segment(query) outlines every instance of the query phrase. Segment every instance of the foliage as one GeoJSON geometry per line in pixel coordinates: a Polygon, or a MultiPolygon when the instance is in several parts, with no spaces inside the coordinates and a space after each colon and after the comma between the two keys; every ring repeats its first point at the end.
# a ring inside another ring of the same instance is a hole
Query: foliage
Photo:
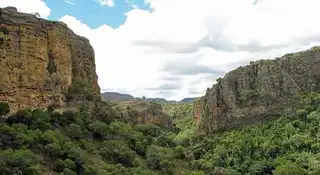
{"type": "Polygon", "coordinates": [[[77,100],[90,100],[90,101],[94,100],[95,95],[93,90],[90,84],[87,80],[79,78],[74,78],[73,82],[72,80],[72,85],[69,89],[68,91],[67,98],[68,101],[77,100]]]}
{"type": "Polygon", "coordinates": [[[10,108],[8,103],[2,102],[0,102],[0,116],[3,115],[5,115],[9,113],[10,112],[10,108]]]}
{"type": "Polygon", "coordinates": [[[231,131],[221,133],[217,133],[210,136],[201,136],[195,137],[190,145],[193,151],[195,158],[192,162],[194,169],[204,171],[208,173],[214,171],[218,171],[217,166],[221,168],[219,171],[231,171],[243,174],[320,174],[320,168],[317,163],[320,161],[320,154],[318,153],[320,136],[319,132],[320,116],[318,98],[309,100],[292,114],[285,115],[275,120],[263,124],[252,126],[248,126],[231,131]]]}
{"type": "Polygon", "coordinates": [[[300,100],[304,103],[296,111],[290,114],[286,113],[278,119],[257,125],[248,126],[229,131],[207,135],[200,135],[194,128],[192,114],[192,104],[162,104],[164,109],[173,119],[178,129],[172,130],[167,130],[151,124],[134,124],[121,119],[119,112],[107,104],[92,114],[83,109],[76,112],[68,111],[58,113],[51,110],[45,111],[40,109],[19,111],[0,123],[0,174],[40,174],[48,171],[60,174],[83,174],[87,175],[110,174],[143,174],[177,174],[198,175],[209,174],[234,175],[243,174],[247,175],[274,174],[278,175],[295,174],[320,174],[320,143],[320,102],[320,98],[316,93],[311,96],[300,100]]]}
{"type": "Polygon", "coordinates": [[[92,175],[101,174],[166,174],[166,172],[177,164],[172,155],[175,148],[174,138],[175,134],[170,131],[151,124],[141,124],[135,125],[131,123],[125,122],[120,119],[117,112],[106,103],[105,106],[92,115],[83,109],[76,112],[70,111],[65,111],[62,113],[58,113],[51,110],[33,109],[21,110],[5,119],[0,124],[0,174],[39,174],[46,171],[55,172],[59,174],[88,174],[92,175]]]}
{"type": "Polygon", "coordinates": [[[180,145],[186,145],[192,140],[190,140],[196,133],[196,131],[193,122],[194,122],[193,113],[193,104],[191,103],[179,103],[175,104],[169,103],[165,103],[167,104],[163,104],[163,110],[170,116],[172,116],[174,123],[179,130],[174,139],[175,142],[180,145]]]}

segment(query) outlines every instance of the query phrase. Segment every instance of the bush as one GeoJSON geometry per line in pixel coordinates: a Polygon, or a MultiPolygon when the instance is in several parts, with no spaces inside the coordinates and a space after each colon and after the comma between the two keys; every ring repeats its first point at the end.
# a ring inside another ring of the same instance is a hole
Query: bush
{"type": "Polygon", "coordinates": [[[0,102],[0,115],[5,115],[9,113],[10,112],[10,108],[8,103],[4,102],[0,102]]]}
{"type": "Polygon", "coordinates": [[[13,150],[9,149],[4,151],[0,151],[0,157],[1,157],[0,161],[0,165],[1,165],[0,169],[2,172],[2,174],[14,174],[14,172],[19,172],[19,171],[23,172],[27,174],[38,174],[39,172],[38,173],[39,170],[37,166],[36,166],[39,160],[39,157],[29,150],[23,150],[21,149],[17,150],[13,150]],[[7,168],[3,171],[3,165],[7,168]]]}
{"type": "Polygon", "coordinates": [[[62,174],[65,175],[77,175],[77,173],[67,168],[65,168],[62,174]]]}
{"type": "Polygon", "coordinates": [[[161,128],[155,125],[151,124],[139,124],[135,126],[134,129],[134,130],[138,131],[142,133],[146,136],[149,135],[147,136],[158,137],[161,133],[161,128]]]}
{"type": "Polygon", "coordinates": [[[173,154],[171,149],[166,148],[158,146],[153,145],[148,148],[146,158],[147,156],[147,164],[150,169],[159,170],[166,170],[172,167],[173,154]]]}
{"type": "Polygon", "coordinates": [[[133,164],[134,159],[136,155],[135,152],[128,148],[124,141],[118,141],[110,140],[112,141],[107,141],[103,142],[103,146],[100,150],[100,153],[106,160],[111,158],[114,163],[120,163],[124,165],[125,166],[132,166],[133,164]]]}
{"type": "Polygon", "coordinates": [[[30,125],[31,124],[32,116],[32,111],[28,109],[29,110],[20,110],[16,112],[17,113],[13,115],[8,118],[7,121],[9,124],[16,123],[21,123],[26,125],[30,125]]]}
{"type": "Polygon", "coordinates": [[[76,124],[73,124],[73,123],[69,125],[67,129],[68,134],[70,138],[75,139],[79,139],[83,137],[83,134],[80,126],[76,124]]]}
{"type": "Polygon", "coordinates": [[[185,159],[184,147],[180,146],[177,146],[174,150],[174,157],[178,159],[185,159]]]}
{"type": "Polygon", "coordinates": [[[306,174],[305,170],[304,170],[300,167],[294,164],[287,164],[289,165],[285,165],[277,166],[276,168],[273,172],[274,175],[286,175],[293,174],[291,175],[298,174],[296,175],[300,174],[298,175],[306,174]]]}
{"type": "Polygon", "coordinates": [[[69,88],[67,96],[67,101],[78,100],[87,100],[92,101],[95,99],[95,95],[91,85],[87,80],[79,78],[74,78],[73,83],[72,81],[72,86],[69,88]]]}

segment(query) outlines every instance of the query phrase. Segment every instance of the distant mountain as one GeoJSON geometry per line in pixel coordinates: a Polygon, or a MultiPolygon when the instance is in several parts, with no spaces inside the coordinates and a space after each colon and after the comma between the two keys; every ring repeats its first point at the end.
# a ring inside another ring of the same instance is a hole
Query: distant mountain
{"type": "Polygon", "coordinates": [[[115,92],[105,92],[101,94],[101,96],[103,100],[116,101],[131,101],[136,99],[131,95],[127,94],[123,94],[115,92]]]}
{"type": "Polygon", "coordinates": [[[180,101],[180,102],[185,103],[192,102],[198,98],[199,97],[193,97],[195,98],[187,97],[189,98],[185,98],[180,101]]]}
{"type": "Polygon", "coordinates": [[[163,98],[143,98],[145,97],[142,98],[138,97],[134,99],[143,101],[152,102],[167,102],[167,100],[163,98]]]}
{"type": "Polygon", "coordinates": [[[177,103],[175,102],[188,103],[193,101],[198,98],[190,98],[190,97],[182,99],[181,101],[176,101],[172,100],[168,101],[166,99],[162,98],[154,98],[136,97],[136,98],[129,94],[123,94],[115,92],[105,92],[101,94],[101,96],[103,100],[116,101],[132,101],[136,100],[138,101],[155,102],[162,102],[177,103]]]}

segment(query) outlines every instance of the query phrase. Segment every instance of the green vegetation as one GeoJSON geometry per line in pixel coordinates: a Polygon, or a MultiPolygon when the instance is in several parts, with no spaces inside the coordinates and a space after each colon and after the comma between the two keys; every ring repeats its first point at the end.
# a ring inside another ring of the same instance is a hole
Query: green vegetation
{"type": "Polygon", "coordinates": [[[187,163],[184,159],[183,150],[174,143],[173,139],[176,135],[172,132],[151,124],[141,124],[135,125],[121,120],[121,114],[111,107],[106,104],[102,109],[96,109],[94,116],[83,109],[76,112],[68,111],[62,113],[52,112],[52,109],[47,111],[38,109],[32,110],[25,110],[19,111],[15,114],[10,116],[0,124],[0,174],[7,174],[22,173],[28,175],[38,174],[49,171],[52,174],[77,174],[81,173],[86,175],[125,174],[185,174],[187,170],[187,163]]]}
{"type": "Polygon", "coordinates": [[[190,140],[196,133],[195,126],[194,128],[193,108],[193,103],[164,103],[162,104],[164,112],[171,116],[175,125],[178,129],[179,131],[174,139],[177,144],[182,145],[188,144],[191,140],[190,140]]]}
{"type": "Polygon", "coordinates": [[[284,114],[281,118],[258,125],[242,127],[235,130],[208,135],[200,135],[194,129],[192,113],[192,104],[162,104],[164,111],[173,117],[177,129],[170,131],[151,124],[133,124],[121,119],[122,113],[107,105],[95,110],[93,115],[82,109],[77,112],[66,111],[61,113],[37,109],[20,111],[9,117],[0,124],[0,158],[0,174],[12,174],[22,172],[26,174],[39,174],[44,171],[53,174],[77,174],[81,173],[86,175],[123,174],[149,175],[156,174],[177,174],[198,175],[211,174],[232,175],[243,174],[247,175],[264,174],[287,175],[320,174],[320,128],[320,96],[315,93],[303,100],[303,105],[292,114],[284,114]]]}
{"type": "Polygon", "coordinates": [[[0,116],[8,114],[10,111],[9,104],[4,102],[0,102],[0,116]]]}
{"type": "Polygon", "coordinates": [[[69,89],[68,91],[67,98],[68,101],[77,100],[90,100],[90,101],[94,100],[95,94],[94,96],[94,92],[91,86],[86,80],[79,78],[75,78],[72,83],[72,85],[69,89]]]}
{"type": "Polygon", "coordinates": [[[188,147],[193,150],[194,158],[192,165],[193,169],[202,170],[209,174],[213,172],[223,174],[275,174],[279,175],[288,174],[320,174],[320,168],[319,164],[320,158],[319,149],[320,143],[320,131],[318,126],[320,125],[320,96],[313,94],[299,110],[292,114],[285,114],[280,118],[263,124],[252,126],[248,126],[231,131],[214,134],[210,136],[198,136],[193,138],[191,143],[188,147]]]}
{"type": "Polygon", "coordinates": [[[179,144],[183,145],[184,153],[192,169],[205,174],[233,174],[231,175],[242,174],[250,175],[259,174],[291,175],[320,174],[320,156],[319,152],[320,144],[320,95],[316,94],[312,94],[304,97],[299,108],[294,113],[284,114],[278,119],[258,125],[242,127],[231,131],[207,135],[200,135],[193,130],[192,123],[192,105],[184,104],[164,105],[164,109],[174,117],[176,126],[180,127],[180,131],[174,140],[179,144]],[[184,139],[189,141],[181,142],[179,137],[182,133],[184,139]],[[188,132],[191,127],[192,133],[188,132]]]}

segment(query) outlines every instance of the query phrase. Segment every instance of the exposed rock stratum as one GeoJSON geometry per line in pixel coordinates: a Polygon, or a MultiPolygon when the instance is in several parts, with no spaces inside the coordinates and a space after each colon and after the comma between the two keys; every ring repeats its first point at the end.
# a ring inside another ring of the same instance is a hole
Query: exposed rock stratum
{"type": "Polygon", "coordinates": [[[49,21],[44,19],[38,18],[34,15],[17,12],[15,7],[0,8],[0,101],[4,101],[8,102],[12,111],[28,108],[39,108],[54,104],[63,105],[65,102],[75,100],[91,100],[100,99],[100,89],[98,85],[95,62],[94,51],[88,40],[85,38],[77,35],[62,22],[49,21]]]}
{"type": "Polygon", "coordinates": [[[228,73],[222,78],[218,79],[216,84],[206,90],[206,94],[199,100],[194,103],[194,115],[196,119],[199,130],[203,131],[207,133],[225,130],[239,126],[255,123],[277,117],[286,110],[294,109],[302,94],[309,92],[320,92],[320,47],[314,47],[308,50],[300,52],[288,54],[272,60],[261,60],[253,62],[246,66],[240,67],[228,73]]]}
{"type": "Polygon", "coordinates": [[[151,123],[159,126],[165,128],[173,129],[174,128],[172,120],[170,116],[164,113],[163,108],[162,110],[162,105],[155,102],[132,101],[126,101],[128,102],[122,102],[121,101],[120,106],[125,108],[127,112],[127,114],[123,115],[129,118],[128,119],[133,123],[151,123]]]}

